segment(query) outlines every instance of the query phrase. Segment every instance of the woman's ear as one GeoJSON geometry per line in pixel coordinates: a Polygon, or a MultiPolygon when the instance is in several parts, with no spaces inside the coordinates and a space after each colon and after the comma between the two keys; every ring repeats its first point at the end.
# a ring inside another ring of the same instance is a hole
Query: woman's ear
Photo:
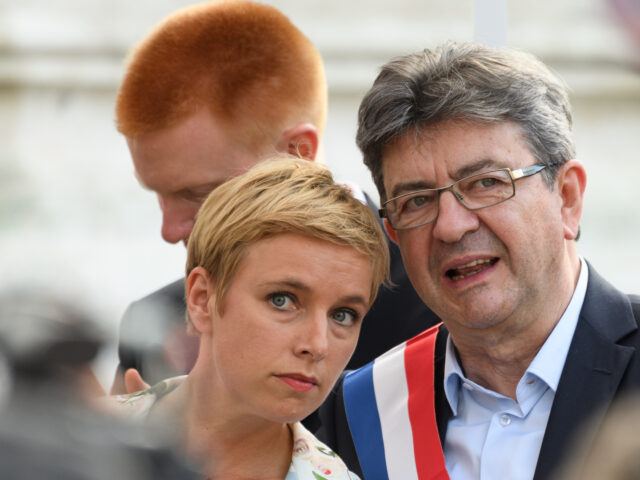
{"type": "Polygon", "coordinates": [[[212,316],[215,312],[216,305],[215,286],[212,281],[208,272],[203,267],[199,266],[193,269],[189,274],[186,281],[186,299],[187,307],[191,321],[195,330],[200,334],[212,332],[212,316]]]}
{"type": "Polygon", "coordinates": [[[579,233],[579,228],[583,205],[584,192],[586,187],[586,172],[584,166],[578,160],[570,160],[563,165],[559,172],[557,180],[557,186],[562,202],[562,218],[564,230],[564,238],[568,240],[576,240],[579,233]]]}

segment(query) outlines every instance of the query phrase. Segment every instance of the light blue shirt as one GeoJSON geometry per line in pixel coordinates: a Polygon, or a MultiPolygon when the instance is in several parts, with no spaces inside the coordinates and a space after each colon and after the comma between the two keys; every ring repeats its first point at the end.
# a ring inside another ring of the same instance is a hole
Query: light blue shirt
{"type": "Polygon", "coordinates": [[[444,380],[445,392],[453,413],[447,428],[444,447],[446,466],[452,480],[480,479],[485,480],[521,480],[533,478],[544,433],[555,394],[577,323],[585,296],[588,278],[588,269],[585,261],[581,258],[581,269],[576,289],[566,310],[518,383],[516,391],[517,401],[487,389],[465,378],[457,359],[450,336],[446,348],[444,380]]]}

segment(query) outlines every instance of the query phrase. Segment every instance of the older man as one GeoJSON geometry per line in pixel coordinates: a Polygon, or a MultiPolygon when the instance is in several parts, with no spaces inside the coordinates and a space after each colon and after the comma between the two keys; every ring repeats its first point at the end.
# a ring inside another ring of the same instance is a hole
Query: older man
{"type": "MultiPolygon", "coordinates": [[[[348,376],[323,408],[323,437],[355,469],[359,461],[366,478],[542,479],[551,476],[587,417],[602,418],[612,402],[622,394],[640,387],[639,297],[622,295],[576,252],[586,179],[585,167],[576,160],[571,134],[571,112],[565,85],[540,62],[529,54],[474,45],[447,45],[402,57],[386,64],[360,106],[357,141],[382,197],[386,230],[399,247],[410,278],[419,295],[443,321],[444,325],[412,340],[348,376]]],[[[595,435],[594,429],[582,432],[587,441],[595,435]]]]}
{"type": "MultiPolygon", "coordinates": [[[[326,119],[327,87],[321,56],[309,40],[279,11],[269,6],[251,2],[232,1],[206,3],[179,10],[160,23],[133,51],[117,97],[116,113],[118,130],[126,137],[137,176],[142,185],[156,193],[162,212],[162,236],[169,243],[187,242],[199,207],[212,189],[276,152],[288,152],[314,161],[326,119]]],[[[185,333],[184,283],[181,279],[130,305],[122,322],[119,349],[120,363],[112,391],[124,392],[124,371],[134,367],[151,383],[190,369],[197,354],[196,345],[185,333]]],[[[354,367],[364,364],[395,344],[416,334],[436,322],[436,317],[423,304],[410,285],[397,248],[392,247],[392,280],[396,285],[382,290],[364,322],[359,343],[350,365],[354,367]]],[[[354,191],[363,202],[368,200],[362,191],[354,191]]]]}

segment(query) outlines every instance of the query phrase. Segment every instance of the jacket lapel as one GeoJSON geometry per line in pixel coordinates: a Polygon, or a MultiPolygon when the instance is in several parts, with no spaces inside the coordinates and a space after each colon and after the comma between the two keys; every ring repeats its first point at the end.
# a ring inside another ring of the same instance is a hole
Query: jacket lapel
{"type": "Polygon", "coordinates": [[[549,417],[538,460],[534,480],[546,479],[564,461],[574,442],[576,434],[580,434],[580,441],[590,444],[605,413],[618,389],[620,381],[634,353],[635,348],[617,344],[620,339],[637,329],[628,299],[602,278],[589,265],[589,279],[585,299],[549,417]],[[582,427],[588,418],[591,428],[582,427]]]}
{"type": "Polygon", "coordinates": [[[436,339],[434,363],[434,392],[435,400],[434,404],[435,408],[438,431],[442,447],[444,448],[445,437],[448,423],[453,414],[445,394],[444,385],[444,368],[446,353],[446,345],[448,336],[448,332],[445,326],[441,325],[436,339]]]}

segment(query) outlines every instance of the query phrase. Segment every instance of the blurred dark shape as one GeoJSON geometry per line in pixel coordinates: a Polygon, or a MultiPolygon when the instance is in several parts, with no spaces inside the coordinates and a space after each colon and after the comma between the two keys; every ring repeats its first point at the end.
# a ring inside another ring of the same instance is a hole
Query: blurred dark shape
{"type": "MultiPolygon", "coordinates": [[[[636,480],[640,478],[640,436],[638,432],[640,428],[640,394],[632,394],[620,400],[613,405],[610,412],[603,423],[599,427],[598,435],[592,444],[582,441],[579,434],[579,440],[573,449],[573,454],[568,456],[565,467],[554,479],[559,480],[636,480]],[[576,460],[581,458],[586,458],[584,464],[576,460]]],[[[586,425],[584,429],[592,428],[594,425],[586,425]]]]}
{"type": "Polygon", "coordinates": [[[173,440],[159,425],[126,424],[120,419],[96,410],[82,387],[83,376],[88,371],[88,363],[94,358],[102,343],[103,335],[92,319],[71,304],[36,293],[31,289],[0,293],[0,470],[2,478],[23,479],[105,480],[122,479],[194,479],[200,477],[171,448],[173,440]]]}
{"type": "Polygon", "coordinates": [[[62,367],[77,367],[88,364],[97,354],[102,342],[103,335],[95,323],[85,314],[56,298],[50,298],[43,295],[33,295],[24,290],[17,290],[0,295],[0,351],[10,362],[12,369],[21,376],[34,377],[56,377],[62,367]]]}

